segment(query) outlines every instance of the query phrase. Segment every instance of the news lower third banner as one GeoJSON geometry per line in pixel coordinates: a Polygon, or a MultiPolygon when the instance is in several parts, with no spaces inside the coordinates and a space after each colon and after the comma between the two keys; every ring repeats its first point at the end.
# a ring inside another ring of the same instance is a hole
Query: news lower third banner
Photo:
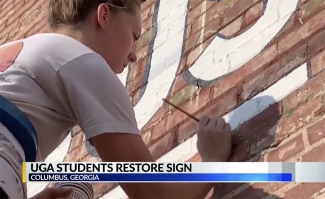
{"type": "Polygon", "coordinates": [[[301,163],[287,162],[283,163],[253,162],[244,162],[240,163],[236,162],[201,163],[203,162],[189,163],[137,163],[123,162],[119,163],[101,162],[90,162],[74,163],[70,162],[58,163],[34,163],[24,162],[22,166],[22,182],[99,182],[134,183],[138,182],[147,183],[163,182],[164,183],[175,182],[198,183],[210,182],[211,183],[235,183],[240,182],[244,183],[263,182],[278,182],[282,183],[291,182],[325,182],[325,163],[307,162],[301,163]]]}

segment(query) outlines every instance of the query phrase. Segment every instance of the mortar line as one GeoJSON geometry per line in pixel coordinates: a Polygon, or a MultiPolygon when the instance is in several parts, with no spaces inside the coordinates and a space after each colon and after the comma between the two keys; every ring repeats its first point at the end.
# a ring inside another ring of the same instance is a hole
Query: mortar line
{"type": "Polygon", "coordinates": [[[202,27],[200,33],[200,38],[199,53],[200,54],[202,53],[204,49],[203,48],[203,42],[205,29],[206,15],[206,5],[208,3],[204,0],[201,5],[201,11],[202,15],[201,24],[202,27]]]}

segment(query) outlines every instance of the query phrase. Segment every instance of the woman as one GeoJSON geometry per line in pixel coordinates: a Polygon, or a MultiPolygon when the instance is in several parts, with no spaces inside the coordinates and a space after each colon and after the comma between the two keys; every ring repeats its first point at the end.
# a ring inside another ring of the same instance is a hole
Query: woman
{"type": "MultiPolygon", "coordinates": [[[[54,33],[38,34],[0,47],[0,94],[1,98],[0,109],[5,117],[0,117],[0,154],[0,167],[4,169],[0,176],[0,185],[4,198],[26,198],[26,190],[20,181],[21,161],[42,161],[59,145],[75,125],[79,125],[104,162],[151,162],[155,161],[141,138],[133,109],[125,89],[116,74],[121,73],[130,62],[135,62],[137,58],[135,54],[134,43],[139,39],[141,32],[140,0],[49,0],[49,23],[54,33]]],[[[203,161],[209,162],[227,161],[231,150],[230,126],[222,119],[205,117],[200,118],[198,134],[198,150],[203,161]]],[[[211,188],[212,184],[175,184],[163,183],[145,184],[125,183],[120,185],[129,198],[203,198],[211,188]]],[[[48,189],[33,198],[50,198],[65,197],[70,191],[55,189],[48,189]]]]}

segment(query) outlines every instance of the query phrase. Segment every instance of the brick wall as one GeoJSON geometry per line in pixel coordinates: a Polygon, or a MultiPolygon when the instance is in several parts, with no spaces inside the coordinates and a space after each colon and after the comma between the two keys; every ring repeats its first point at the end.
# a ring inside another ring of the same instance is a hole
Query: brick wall
{"type": "MultiPolygon", "coordinates": [[[[130,99],[134,105],[137,118],[145,142],[154,156],[159,161],[200,161],[195,146],[196,123],[178,111],[162,103],[161,98],[165,97],[187,111],[197,116],[204,114],[224,117],[231,125],[238,142],[232,154],[231,161],[325,161],[325,156],[321,153],[325,150],[324,133],[325,120],[324,113],[325,23],[325,0],[223,0],[219,1],[187,0],[148,0],[142,5],[143,33],[137,45],[139,60],[120,76],[130,95],[130,99]]],[[[0,25],[0,42],[2,43],[48,30],[45,22],[44,1],[1,0],[0,25]]],[[[238,184],[217,185],[215,194],[216,198],[244,198],[259,199],[264,197],[289,199],[294,198],[324,198],[325,183],[301,184],[296,183],[286,184],[238,184]]],[[[64,161],[99,161],[98,157],[90,155],[80,129],[75,128],[76,134],[72,140],[69,154],[64,161]]],[[[95,184],[96,198],[127,198],[120,188],[113,184],[95,184]]]]}

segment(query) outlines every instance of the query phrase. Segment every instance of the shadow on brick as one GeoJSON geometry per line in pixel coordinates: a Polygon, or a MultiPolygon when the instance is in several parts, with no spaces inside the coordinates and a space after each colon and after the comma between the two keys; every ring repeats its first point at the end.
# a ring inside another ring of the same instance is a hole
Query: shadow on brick
{"type": "MultiPolygon", "coordinates": [[[[259,96],[252,99],[237,107],[229,117],[229,122],[233,130],[232,132],[235,136],[237,140],[236,144],[233,149],[230,161],[240,162],[251,161],[249,162],[261,161],[265,161],[264,155],[267,150],[276,146],[275,141],[275,136],[279,120],[282,114],[282,109],[280,104],[272,96],[259,96]]],[[[273,194],[271,194],[284,185],[281,183],[256,183],[252,184],[242,183],[224,183],[222,184],[216,184],[214,188],[206,198],[217,199],[229,198],[230,199],[260,199],[264,198],[283,199],[273,194]]]]}

